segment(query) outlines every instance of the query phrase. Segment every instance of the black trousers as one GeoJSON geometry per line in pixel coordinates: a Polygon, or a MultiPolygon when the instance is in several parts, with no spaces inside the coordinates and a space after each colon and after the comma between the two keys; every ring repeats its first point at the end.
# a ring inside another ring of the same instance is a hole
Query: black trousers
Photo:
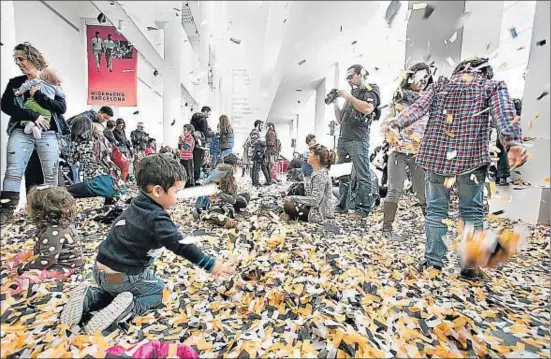
{"type": "Polygon", "coordinates": [[[196,183],[200,178],[201,168],[203,161],[204,154],[204,150],[195,148],[193,151],[193,155],[194,173],[194,179],[196,183]]]}
{"type": "Polygon", "coordinates": [[[194,164],[193,158],[189,160],[180,160],[181,165],[183,166],[186,171],[187,177],[186,187],[194,186],[195,185],[194,164]]]}
{"type": "Polygon", "coordinates": [[[310,207],[308,206],[303,205],[291,200],[284,203],[284,209],[285,213],[289,215],[290,219],[294,220],[297,219],[306,222],[308,222],[308,216],[310,211],[310,207]]]}
{"type": "Polygon", "coordinates": [[[44,183],[44,179],[40,160],[38,155],[36,149],[34,149],[27,166],[25,170],[25,186],[28,194],[31,187],[41,185],[44,183]]]}
{"type": "Polygon", "coordinates": [[[258,185],[260,184],[259,179],[260,181],[259,174],[261,169],[263,173],[267,184],[271,183],[271,177],[268,170],[267,164],[264,158],[259,158],[261,159],[253,159],[253,166],[251,174],[251,177],[253,185],[258,185]]]}

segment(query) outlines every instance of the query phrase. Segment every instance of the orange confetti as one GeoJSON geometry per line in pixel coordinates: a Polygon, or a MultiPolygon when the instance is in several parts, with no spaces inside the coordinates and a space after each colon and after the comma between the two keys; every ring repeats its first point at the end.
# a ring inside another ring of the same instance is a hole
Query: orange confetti
{"type": "Polygon", "coordinates": [[[450,188],[454,185],[456,181],[456,177],[447,177],[446,179],[445,177],[444,184],[445,188],[449,189],[450,188]]]}
{"type": "Polygon", "coordinates": [[[548,176],[546,177],[544,177],[544,182],[546,183],[550,183],[551,182],[551,178],[548,176]]]}
{"type": "Polygon", "coordinates": [[[453,132],[449,131],[445,131],[445,134],[450,137],[453,138],[455,137],[455,134],[453,132]]]}
{"type": "Polygon", "coordinates": [[[464,74],[463,76],[463,80],[467,82],[471,82],[474,78],[471,74],[464,74]]]}
{"type": "Polygon", "coordinates": [[[520,116],[515,116],[511,123],[511,124],[515,124],[519,122],[521,118],[520,116]]]}
{"type": "Polygon", "coordinates": [[[528,130],[531,130],[533,127],[533,122],[532,119],[529,123],[528,128],[528,130]]]}
{"type": "Polygon", "coordinates": [[[453,120],[453,115],[451,114],[447,114],[447,121],[446,119],[447,124],[452,124],[453,120]]]}

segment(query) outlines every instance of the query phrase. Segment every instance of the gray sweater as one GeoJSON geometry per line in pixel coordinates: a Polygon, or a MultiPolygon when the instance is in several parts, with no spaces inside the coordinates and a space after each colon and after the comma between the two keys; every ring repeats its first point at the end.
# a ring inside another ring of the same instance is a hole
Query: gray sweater
{"type": "Polygon", "coordinates": [[[308,221],[312,223],[319,223],[324,221],[328,216],[332,217],[333,207],[331,202],[332,194],[332,183],[327,170],[320,170],[312,174],[310,181],[305,183],[306,196],[292,196],[292,199],[296,202],[310,207],[308,218],[308,221]]]}

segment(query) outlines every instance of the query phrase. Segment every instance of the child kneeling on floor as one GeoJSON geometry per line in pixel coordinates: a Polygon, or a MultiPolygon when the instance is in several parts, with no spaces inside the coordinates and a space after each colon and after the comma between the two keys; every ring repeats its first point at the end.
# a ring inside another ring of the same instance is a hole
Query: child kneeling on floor
{"type": "Polygon", "coordinates": [[[16,294],[26,289],[29,285],[39,283],[47,279],[56,279],[63,280],[68,278],[82,267],[82,251],[77,233],[72,225],[76,219],[76,202],[65,188],[59,187],[40,186],[31,188],[27,197],[29,216],[37,228],[37,232],[33,251],[23,251],[7,262],[7,269],[16,269],[19,276],[15,278],[14,283],[10,284],[7,290],[12,294],[16,294]]]}
{"type": "Polygon", "coordinates": [[[284,206],[284,210],[289,219],[293,220],[298,219],[302,221],[314,223],[323,223],[325,219],[333,218],[333,207],[331,202],[332,196],[332,183],[328,173],[331,165],[335,163],[336,158],[336,154],[325,147],[315,143],[310,149],[308,157],[308,163],[313,169],[310,181],[305,184],[305,196],[296,195],[288,196],[285,201],[284,206]]]}
{"type": "Polygon", "coordinates": [[[212,206],[209,197],[199,197],[196,203],[196,209],[194,216],[221,226],[229,228],[237,227],[236,213],[246,208],[251,196],[247,193],[238,193],[235,175],[235,170],[237,167],[237,161],[234,162],[235,156],[228,155],[224,160],[226,163],[226,158],[228,163],[220,164],[216,167],[215,171],[212,172],[210,177],[214,177],[213,182],[217,184],[220,190],[219,194],[213,196],[214,202],[212,206]]]}
{"type": "Polygon", "coordinates": [[[142,160],[136,176],[137,183],[141,192],[115,222],[113,227],[105,240],[100,244],[98,254],[93,269],[93,274],[98,287],[90,287],[83,283],[73,291],[61,315],[61,322],[68,325],[79,324],[86,313],[98,311],[90,320],[85,328],[88,333],[101,332],[133,315],[139,316],[149,309],[161,304],[164,284],[148,267],[161,252],[163,246],[214,275],[231,274],[236,270],[230,265],[205,254],[193,244],[181,243],[184,237],[166,210],[174,206],[177,200],[177,192],[183,189],[186,178],[185,171],[178,161],[163,155],[150,155],[142,160]]]}

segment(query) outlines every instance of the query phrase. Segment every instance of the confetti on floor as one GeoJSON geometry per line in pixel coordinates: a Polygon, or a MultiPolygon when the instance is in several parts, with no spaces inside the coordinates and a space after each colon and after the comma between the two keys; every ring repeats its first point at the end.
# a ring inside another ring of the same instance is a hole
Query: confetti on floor
{"type": "MultiPolygon", "coordinates": [[[[424,251],[424,221],[414,196],[405,194],[400,202],[395,228],[408,240],[398,243],[383,240],[381,207],[376,208],[365,224],[340,214],[324,225],[280,221],[276,203],[281,204],[285,191],[284,185],[279,184],[254,192],[248,213],[239,214],[243,231],[215,227],[194,221],[188,199],[172,211],[173,219],[180,223],[186,235],[192,234],[197,244],[209,254],[221,256],[239,263],[236,275],[228,281],[215,279],[167,250],[154,264],[157,275],[167,283],[162,307],[150,311],[107,336],[91,336],[59,324],[59,315],[71,289],[84,280],[93,284],[91,269],[98,246],[110,227],[90,220],[94,208],[100,207],[101,200],[79,200],[78,230],[82,238],[86,260],[85,271],[64,283],[54,281],[35,285],[22,295],[10,296],[2,289],[0,345],[2,358],[34,357],[105,357],[106,349],[117,344],[126,347],[145,339],[178,342],[190,345],[203,357],[308,357],[312,358],[355,357],[549,357],[550,295],[549,226],[528,226],[530,236],[527,247],[498,270],[486,270],[486,282],[476,283],[460,280],[457,253],[450,249],[442,274],[429,271],[421,274],[414,270],[424,251]]],[[[2,263],[20,251],[32,248],[33,230],[21,218],[2,238],[2,263]]],[[[457,247],[457,202],[452,202],[448,248],[457,247]]],[[[519,223],[494,216],[489,217],[490,229],[512,228],[519,223]]],[[[7,272],[2,270],[3,286],[8,284],[7,272]]]]}

